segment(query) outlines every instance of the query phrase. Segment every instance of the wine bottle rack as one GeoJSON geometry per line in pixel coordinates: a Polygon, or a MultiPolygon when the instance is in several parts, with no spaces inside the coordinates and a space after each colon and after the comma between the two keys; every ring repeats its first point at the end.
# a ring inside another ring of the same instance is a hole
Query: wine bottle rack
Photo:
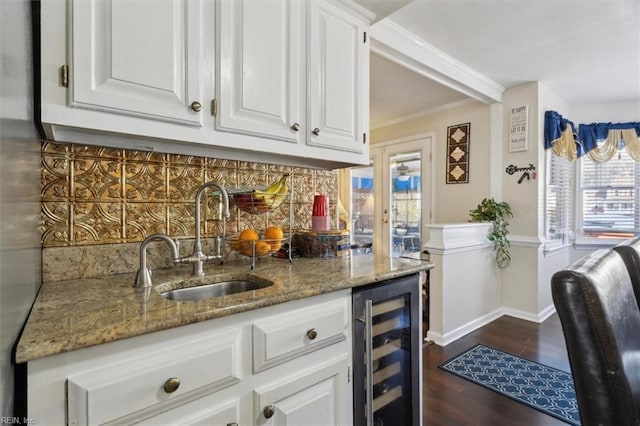
{"type": "Polygon", "coordinates": [[[373,425],[378,426],[402,424],[407,425],[418,425],[419,421],[412,407],[418,403],[419,385],[419,356],[420,344],[419,325],[420,321],[419,308],[420,285],[417,275],[388,281],[363,289],[354,289],[353,305],[354,317],[355,350],[354,359],[363,359],[364,365],[354,364],[354,398],[356,405],[355,426],[373,425]]]}

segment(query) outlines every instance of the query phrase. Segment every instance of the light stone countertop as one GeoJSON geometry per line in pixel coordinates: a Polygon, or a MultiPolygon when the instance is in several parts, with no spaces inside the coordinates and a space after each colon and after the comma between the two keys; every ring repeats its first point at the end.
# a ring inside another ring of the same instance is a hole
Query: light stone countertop
{"type": "MultiPolygon", "coordinates": [[[[356,287],[433,268],[433,263],[403,258],[390,258],[373,255],[364,255],[335,259],[310,259],[296,258],[291,261],[272,258],[261,259],[252,271],[246,262],[239,263],[211,264],[205,266],[205,275],[250,273],[274,282],[272,287],[194,302],[176,302],[162,298],[155,287],[145,292],[133,288],[134,274],[130,273],[101,277],[43,283],[16,349],[15,362],[22,363],[48,356],[171,328],[335,291],[356,287]]],[[[190,278],[190,266],[181,266],[176,269],[153,271],[154,282],[157,286],[166,287],[163,283],[190,278]]]]}

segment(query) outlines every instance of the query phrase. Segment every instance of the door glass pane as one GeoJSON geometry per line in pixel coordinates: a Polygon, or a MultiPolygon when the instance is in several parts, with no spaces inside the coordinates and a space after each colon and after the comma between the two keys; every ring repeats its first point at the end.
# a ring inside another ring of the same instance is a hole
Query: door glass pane
{"type": "Polygon", "coordinates": [[[394,155],[390,159],[391,192],[390,230],[392,237],[392,256],[397,257],[412,252],[420,251],[421,245],[420,231],[422,227],[421,220],[421,163],[420,152],[413,152],[394,155]]]}
{"type": "Polygon", "coordinates": [[[356,167],[351,169],[351,214],[352,244],[364,246],[373,244],[374,196],[373,165],[368,167],[356,167]]]}

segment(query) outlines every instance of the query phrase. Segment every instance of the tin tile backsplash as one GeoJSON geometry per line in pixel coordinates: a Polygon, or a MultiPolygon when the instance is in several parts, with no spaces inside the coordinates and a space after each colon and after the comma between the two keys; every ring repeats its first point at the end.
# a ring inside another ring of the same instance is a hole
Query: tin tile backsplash
{"type": "MultiPolygon", "coordinates": [[[[60,247],[139,242],[152,233],[166,233],[175,238],[193,238],[194,226],[195,194],[200,184],[213,180],[227,187],[266,186],[286,173],[290,174],[289,180],[292,196],[294,229],[305,229],[311,227],[311,211],[314,194],[328,194],[333,208],[337,195],[337,172],[257,163],[89,146],[44,141],[42,147],[42,247],[60,247]]],[[[275,210],[261,215],[255,215],[232,208],[232,216],[227,222],[227,235],[234,234],[247,227],[261,230],[271,225],[289,226],[288,202],[275,210]]],[[[221,231],[217,208],[217,197],[209,197],[207,204],[210,208],[203,207],[203,236],[217,236],[221,231]]]]}

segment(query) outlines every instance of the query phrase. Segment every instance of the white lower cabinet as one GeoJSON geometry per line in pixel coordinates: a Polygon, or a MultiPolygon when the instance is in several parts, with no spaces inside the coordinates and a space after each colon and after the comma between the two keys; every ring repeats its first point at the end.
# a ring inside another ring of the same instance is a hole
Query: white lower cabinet
{"type": "Polygon", "coordinates": [[[282,381],[268,384],[255,390],[255,402],[254,407],[257,411],[258,424],[271,425],[301,425],[310,426],[343,425],[351,423],[352,401],[349,390],[345,388],[344,383],[349,381],[349,360],[344,356],[339,356],[309,370],[282,381]]]}
{"type": "Polygon", "coordinates": [[[173,425],[177,424],[250,425],[352,425],[351,347],[351,292],[347,290],[285,303],[251,311],[38,359],[28,363],[28,414],[36,423],[82,425],[119,424],[173,425]]]}

